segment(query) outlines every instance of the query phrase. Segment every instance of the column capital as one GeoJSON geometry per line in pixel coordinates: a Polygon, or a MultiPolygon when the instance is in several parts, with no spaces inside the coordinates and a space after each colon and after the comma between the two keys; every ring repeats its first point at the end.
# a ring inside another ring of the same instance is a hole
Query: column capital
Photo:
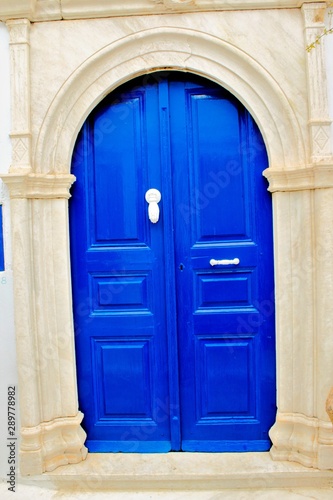
{"type": "Polygon", "coordinates": [[[28,173],[30,174],[11,173],[13,174],[4,174],[0,176],[3,181],[7,186],[12,199],[40,199],[69,198],[71,196],[69,191],[71,186],[75,180],[75,176],[70,174],[59,174],[55,175],[39,174],[28,173]]]}
{"type": "Polygon", "coordinates": [[[29,43],[30,39],[30,28],[31,22],[27,19],[12,19],[5,21],[8,28],[10,36],[9,44],[11,45],[16,44],[29,43]]]}
{"type": "Polygon", "coordinates": [[[292,191],[298,191],[320,189],[333,187],[333,161],[327,164],[315,165],[303,168],[295,168],[282,170],[278,170],[270,167],[262,172],[269,182],[269,186],[268,190],[271,192],[283,191],[281,192],[292,191]]]}

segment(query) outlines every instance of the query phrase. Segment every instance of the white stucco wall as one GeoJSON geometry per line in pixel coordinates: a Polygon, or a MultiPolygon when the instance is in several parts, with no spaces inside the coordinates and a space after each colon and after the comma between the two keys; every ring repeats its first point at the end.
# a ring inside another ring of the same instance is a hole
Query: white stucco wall
{"type": "MultiPolygon", "coordinates": [[[[16,357],[13,318],[13,301],[11,259],[11,246],[9,234],[10,218],[8,198],[8,192],[0,179],[0,202],[3,206],[3,219],[5,254],[5,271],[0,273],[0,340],[1,344],[0,353],[0,471],[0,479],[5,478],[8,471],[7,425],[7,394],[8,386],[17,384],[16,357]]],[[[9,60],[8,37],[7,27],[2,23],[0,23],[0,172],[7,172],[9,168],[11,155],[11,149],[9,136],[10,128],[9,60]]],[[[18,397],[16,403],[17,417],[16,422],[18,427],[18,397]]]]}

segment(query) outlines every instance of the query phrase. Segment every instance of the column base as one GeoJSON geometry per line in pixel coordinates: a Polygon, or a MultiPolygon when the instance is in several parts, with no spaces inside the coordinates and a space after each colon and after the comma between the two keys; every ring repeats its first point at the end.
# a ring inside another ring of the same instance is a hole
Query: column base
{"type": "Polygon", "coordinates": [[[269,432],[273,445],[270,451],[271,458],[274,460],[285,461],[295,461],[305,466],[325,470],[333,469],[333,435],[331,423],[322,421],[317,418],[312,418],[299,414],[278,413],[276,422],[269,432]]]}
{"type": "Polygon", "coordinates": [[[52,421],[44,422],[37,426],[32,428],[22,427],[21,432],[22,436],[20,454],[20,472],[22,476],[40,474],[51,471],[62,465],[78,463],[86,459],[87,453],[87,449],[84,445],[86,434],[80,425],[83,417],[83,413],[79,412],[75,417],[64,417],[55,419],[52,421]]]}

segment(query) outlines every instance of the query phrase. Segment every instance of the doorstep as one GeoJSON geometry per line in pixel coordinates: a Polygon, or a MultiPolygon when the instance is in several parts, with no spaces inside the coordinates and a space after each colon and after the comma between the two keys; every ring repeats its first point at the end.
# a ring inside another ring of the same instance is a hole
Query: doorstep
{"type": "Polygon", "coordinates": [[[246,490],[292,488],[333,489],[333,471],[322,471],[305,467],[295,462],[272,461],[269,453],[183,453],[152,454],[129,454],[89,453],[85,462],[63,466],[39,476],[19,477],[18,488],[27,485],[59,491],[77,492],[106,491],[146,492],[153,491],[165,492],[178,491],[218,491],[231,489],[246,490]]]}

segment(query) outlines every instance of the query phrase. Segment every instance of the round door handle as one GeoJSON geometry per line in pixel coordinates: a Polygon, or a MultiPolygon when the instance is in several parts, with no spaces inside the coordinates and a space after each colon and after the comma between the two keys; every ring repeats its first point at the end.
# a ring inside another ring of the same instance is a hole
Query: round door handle
{"type": "Polygon", "coordinates": [[[160,191],[154,188],[151,188],[146,192],[145,197],[146,202],[147,200],[148,206],[148,214],[149,220],[153,223],[157,223],[159,219],[159,214],[160,212],[158,204],[159,203],[161,199],[161,195],[160,191]]]}

